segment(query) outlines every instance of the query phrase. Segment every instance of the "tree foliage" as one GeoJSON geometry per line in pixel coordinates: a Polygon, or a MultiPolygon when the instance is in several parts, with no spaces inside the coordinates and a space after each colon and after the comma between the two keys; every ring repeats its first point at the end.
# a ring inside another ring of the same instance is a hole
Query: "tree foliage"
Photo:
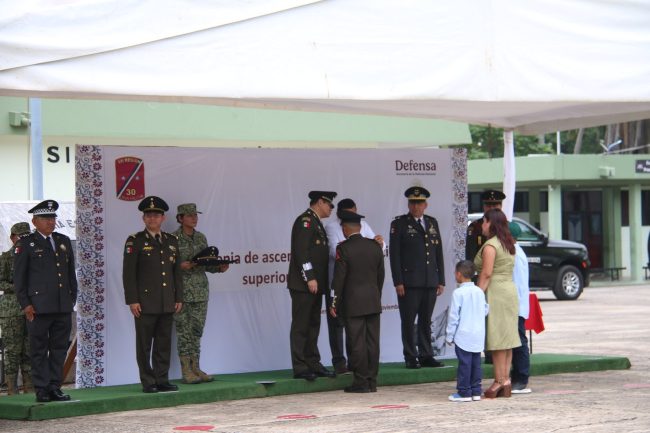
{"type": "MultiPolygon", "coordinates": [[[[621,139],[621,143],[612,148],[617,151],[633,148],[647,144],[650,130],[650,121],[638,121],[583,129],[582,140],[577,153],[586,154],[597,154],[605,152],[603,147],[621,139]]],[[[465,146],[468,152],[468,159],[476,159],[502,157],[504,144],[503,137],[503,129],[488,126],[470,125],[470,131],[472,138],[472,144],[465,146]]],[[[532,154],[551,154],[556,153],[556,133],[531,136],[515,134],[515,156],[524,156],[532,154]]],[[[574,153],[580,130],[561,131],[560,136],[561,153],[570,154],[574,153]]],[[[648,147],[634,150],[634,153],[648,153],[648,147]]]]}

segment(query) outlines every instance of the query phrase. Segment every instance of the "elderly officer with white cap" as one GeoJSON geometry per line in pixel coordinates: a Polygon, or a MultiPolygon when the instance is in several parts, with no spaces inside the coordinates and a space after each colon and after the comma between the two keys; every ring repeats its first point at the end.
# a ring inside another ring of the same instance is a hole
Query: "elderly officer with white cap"
{"type": "Polygon", "coordinates": [[[123,283],[126,303],[129,307],[134,319],[136,334],[136,355],[143,392],[150,393],[173,391],[179,390],[176,385],[169,383],[168,376],[170,362],[173,315],[181,310],[183,299],[183,284],[180,265],[178,241],[176,237],[160,230],[165,218],[164,212],[170,209],[164,200],[155,196],[149,196],[141,201],[138,208],[142,212],[145,229],[128,237],[125,244],[123,260],[123,283]]]}
{"type": "Polygon", "coordinates": [[[427,207],[427,199],[430,195],[429,191],[419,185],[407,189],[404,194],[408,201],[409,213],[396,217],[391,224],[389,249],[392,278],[398,297],[398,305],[400,313],[402,339],[406,368],[439,367],[444,365],[434,358],[431,340],[431,319],[437,297],[444,291],[445,277],[442,241],[437,219],[423,213],[427,207]],[[414,323],[417,316],[417,337],[414,331],[414,323]]]}
{"type": "Polygon", "coordinates": [[[63,380],[63,365],[66,357],[71,329],[71,314],[77,298],[77,282],[75,272],[74,256],[70,239],[66,236],[54,231],[56,224],[56,211],[59,206],[55,200],[45,200],[27,211],[33,215],[32,223],[37,230],[18,240],[15,246],[14,284],[18,299],[27,319],[31,352],[32,376],[37,402],[62,401],[70,400],[70,396],[63,393],[60,388],[63,380]]]}

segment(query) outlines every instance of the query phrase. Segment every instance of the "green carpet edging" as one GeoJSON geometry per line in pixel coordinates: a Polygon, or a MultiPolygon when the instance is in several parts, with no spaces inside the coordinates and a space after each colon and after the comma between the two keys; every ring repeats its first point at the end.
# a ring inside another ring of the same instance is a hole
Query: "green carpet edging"
{"type": "MultiPolygon", "coordinates": [[[[151,394],[143,394],[139,384],[66,390],[74,401],[68,402],[35,403],[34,394],[0,397],[0,418],[19,420],[40,420],[114,412],[203,403],[304,393],[340,390],[352,383],[352,375],[342,375],[333,379],[320,378],[313,382],[293,379],[291,370],[218,375],[215,382],[189,385],[174,381],[180,388],[179,392],[151,394]],[[265,386],[255,382],[264,380],[276,382],[265,386]]],[[[532,354],[531,359],[531,376],[565,373],[627,369],[631,366],[629,358],[580,355],[548,354],[532,354]]],[[[381,363],[377,386],[386,386],[455,381],[457,360],[444,360],[446,366],[441,368],[423,368],[415,370],[405,369],[403,363],[381,363]]],[[[483,365],[483,378],[492,378],[492,365],[483,365]]]]}

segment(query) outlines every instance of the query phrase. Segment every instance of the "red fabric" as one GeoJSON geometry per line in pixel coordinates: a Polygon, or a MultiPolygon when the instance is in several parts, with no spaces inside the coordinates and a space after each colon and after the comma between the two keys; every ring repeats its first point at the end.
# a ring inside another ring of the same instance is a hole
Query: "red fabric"
{"type": "Polygon", "coordinates": [[[529,318],[525,322],[525,330],[533,330],[537,334],[538,334],[545,330],[543,319],[542,317],[543,315],[541,307],[539,303],[538,297],[533,293],[529,293],[529,318]]]}

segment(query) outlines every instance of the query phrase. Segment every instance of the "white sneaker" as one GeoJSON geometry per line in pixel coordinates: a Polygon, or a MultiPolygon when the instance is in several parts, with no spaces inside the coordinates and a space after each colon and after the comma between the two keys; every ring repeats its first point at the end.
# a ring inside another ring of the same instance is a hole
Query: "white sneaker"
{"type": "Polygon", "coordinates": [[[477,396],[473,396],[471,397],[472,401],[479,401],[481,400],[481,396],[479,395],[475,395],[477,396]]]}
{"type": "Polygon", "coordinates": [[[459,393],[456,393],[449,395],[448,400],[454,402],[470,402],[472,401],[472,397],[463,397],[458,394],[459,393]]]}
{"type": "Polygon", "coordinates": [[[512,386],[512,393],[515,394],[524,394],[531,393],[533,389],[528,388],[527,385],[522,384],[518,383],[513,383],[512,386]]]}

